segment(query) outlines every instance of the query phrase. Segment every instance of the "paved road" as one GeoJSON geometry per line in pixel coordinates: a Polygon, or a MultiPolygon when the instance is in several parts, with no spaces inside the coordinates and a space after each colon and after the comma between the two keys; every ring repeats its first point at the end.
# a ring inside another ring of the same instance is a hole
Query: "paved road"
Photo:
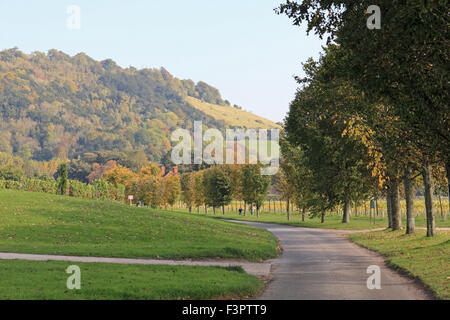
{"type": "Polygon", "coordinates": [[[406,299],[431,299],[414,281],[402,276],[386,267],[382,257],[349,241],[345,236],[348,232],[332,230],[303,228],[261,223],[241,222],[246,224],[267,229],[278,238],[283,249],[282,255],[277,259],[272,260],[272,279],[268,284],[266,290],[256,299],[292,300],[329,299],[364,299],[391,300],[406,299]],[[370,265],[378,265],[381,269],[381,289],[368,290],[367,285],[367,280],[370,275],[366,273],[370,265]]]}

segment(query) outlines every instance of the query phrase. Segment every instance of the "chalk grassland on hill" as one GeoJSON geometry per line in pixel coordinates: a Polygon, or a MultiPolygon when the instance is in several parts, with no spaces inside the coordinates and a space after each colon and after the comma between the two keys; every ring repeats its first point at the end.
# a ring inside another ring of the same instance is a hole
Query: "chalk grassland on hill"
{"type": "Polygon", "coordinates": [[[254,129],[263,128],[268,129],[272,128],[276,128],[280,129],[281,127],[274,122],[246,111],[242,110],[229,106],[221,105],[217,105],[205,102],[200,100],[193,97],[187,96],[186,100],[191,106],[200,111],[210,116],[216,120],[223,121],[226,125],[236,127],[242,127],[254,129]]]}

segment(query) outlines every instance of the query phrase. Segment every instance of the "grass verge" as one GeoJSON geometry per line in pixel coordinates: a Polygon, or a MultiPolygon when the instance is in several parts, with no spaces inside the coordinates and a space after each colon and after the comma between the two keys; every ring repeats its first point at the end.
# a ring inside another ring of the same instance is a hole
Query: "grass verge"
{"type": "Polygon", "coordinates": [[[59,300],[63,299],[90,300],[106,300],[110,299],[119,300],[141,300],[145,299],[158,300],[193,299],[209,299],[226,297],[243,298],[254,295],[262,288],[263,284],[258,278],[247,274],[240,268],[203,267],[197,266],[133,265],[89,263],[75,263],[55,261],[42,262],[15,260],[0,260],[0,300],[6,300],[10,299],[15,300],[29,299],[36,300],[59,300]],[[72,264],[79,266],[81,271],[81,290],[69,290],[66,285],[67,279],[70,275],[65,272],[66,268],[72,264]]]}
{"type": "Polygon", "coordinates": [[[412,277],[419,279],[425,285],[440,299],[450,299],[450,231],[439,231],[435,237],[429,238],[426,237],[425,231],[420,230],[415,234],[411,235],[407,235],[402,231],[378,231],[374,232],[350,235],[351,240],[367,248],[378,252],[386,256],[388,264],[393,267],[399,269],[412,277]]]}

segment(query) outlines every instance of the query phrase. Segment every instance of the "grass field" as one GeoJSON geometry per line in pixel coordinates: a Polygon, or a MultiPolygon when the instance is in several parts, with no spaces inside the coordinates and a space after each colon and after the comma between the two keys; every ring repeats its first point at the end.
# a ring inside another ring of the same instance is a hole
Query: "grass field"
{"type": "Polygon", "coordinates": [[[419,278],[427,286],[433,291],[438,298],[443,299],[450,299],[450,232],[446,231],[439,231],[435,237],[429,239],[425,235],[425,231],[419,230],[415,235],[407,235],[400,231],[381,231],[359,234],[354,234],[350,236],[351,240],[367,248],[377,251],[386,256],[389,264],[394,267],[404,271],[411,276],[419,278]]]}
{"type": "Polygon", "coordinates": [[[301,216],[291,214],[291,219],[288,221],[285,214],[273,213],[261,213],[259,218],[257,218],[255,213],[252,217],[249,213],[245,216],[234,213],[228,213],[224,216],[221,214],[214,215],[211,213],[207,215],[220,219],[224,219],[250,221],[282,224],[295,226],[315,228],[340,229],[349,230],[361,230],[375,228],[382,228],[387,226],[386,220],[378,220],[375,225],[369,223],[369,217],[352,217],[350,224],[342,224],[342,217],[334,215],[326,217],[325,223],[321,223],[320,218],[307,218],[305,222],[301,222],[301,216]]]}
{"type": "Polygon", "coordinates": [[[198,259],[207,258],[234,258],[255,261],[276,257],[278,244],[272,234],[265,230],[197,216],[190,216],[180,213],[132,207],[112,202],[88,200],[38,193],[7,190],[0,190],[0,251],[8,252],[70,255],[117,257],[171,258],[177,259],[192,258],[198,259]]]}
{"type": "Polygon", "coordinates": [[[228,126],[243,127],[253,129],[264,128],[268,129],[275,128],[282,128],[278,125],[272,121],[256,115],[252,113],[229,106],[221,106],[208,103],[204,102],[193,97],[186,97],[187,102],[193,107],[203,112],[217,120],[221,120],[225,122],[228,126]]]}
{"type": "Polygon", "coordinates": [[[153,265],[149,266],[87,263],[75,263],[81,269],[81,290],[68,290],[65,283],[70,274],[65,273],[66,268],[73,263],[56,261],[46,262],[11,260],[0,260],[0,300],[16,299],[87,299],[91,300],[100,299],[113,299],[117,300],[130,299],[207,299],[224,297],[225,298],[242,298],[253,295],[263,286],[262,282],[255,277],[247,274],[240,268],[201,267],[195,266],[173,266],[153,265]]]}
{"type": "MultiPolygon", "coordinates": [[[[287,219],[287,215],[284,213],[275,213],[261,212],[259,218],[255,214],[251,215],[248,211],[245,217],[235,212],[228,212],[224,215],[219,211],[214,216],[211,209],[207,215],[203,211],[199,214],[194,209],[193,214],[203,216],[213,217],[217,219],[224,219],[262,222],[283,224],[295,226],[317,228],[352,230],[360,230],[380,228],[386,228],[388,225],[388,219],[379,217],[375,218],[375,223],[367,216],[352,216],[349,224],[342,224],[342,216],[338,215],[326,215],[325,223],[321,223],[320,217],[315,217],[313,218],[307,217],[305,222],[301,222],[301,216],[297,213],[291,213],[289,222],[287,219]]],[[[436,216],[436,227],[450,227],[450,219],[443,220],[436,216]]],[[[416,227],[426,227],[426,219],[423,217],[416,217],[416,227]]],[[[188,212],[184,209],[177,209],[181,212],[188,212]]],[[[406,220],[403,218],[403,225],[406,225],[406,220]]]]}
{"type": "MultiPolygon", "coordinates": [[[[262,213],[286,214],[286,201],[282,200],[265,200],[260,210],[262,213]]],[[[442,219],[442,216],[447,217],[450,221],[449,213],[448,197],[442,197],[440,202],[436,196],[433,201],[435,209],[435,215],[437,219],[442,219]]],[[[423,197],[418,197],[414,202],[416,218],[426,218],[425,207],[423,197]]],[[[369,216],[370,201],[358,205],[357,210],[353,206],[351,211],[353,216],[369,216]]],[[[244,207],[243,201],[234,200],[231,204],[225,207],[226,212],[237,212],[239,207],[244,207]]],[[[378,200],[378,217],[382,217],[387,215],[386,202],[385,200],[378,200]]],[[[400,206],[402,215],[406,215],[406,205],[405,200],[400,200],[400,206]]],[[[176,208],[185,209],[185,205],[180,201],[176,204],[176,208]]],[[[300,211],[291,204],[291,212],[296,213],[300,211]]],[[[338,212],[342,213],[342,207],[338,212]]],[[[202,207],[200,211],[205,211],[202,207]]]]}

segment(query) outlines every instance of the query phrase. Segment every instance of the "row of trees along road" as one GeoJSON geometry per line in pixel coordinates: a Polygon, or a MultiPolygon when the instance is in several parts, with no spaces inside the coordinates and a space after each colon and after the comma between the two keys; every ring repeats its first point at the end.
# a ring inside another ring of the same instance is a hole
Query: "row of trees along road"
{"type": "Polygon", "coordinates": [[[449,82],[449,33],[448,5],[446,1],[386,0],[369,1],[335,0],[304,0],[299,2],[287,1],[275,10],[280,14],[286,14],[297,25],[306,24],[308,33],[313,32],[321,37],[327,37],[327,45],[319,61],[310,60],[304,64],[305,77],[296,79],[301,85],[286,117],[285,140],[282,144],[285,162],[283,169],[286,178],[291,180],[295,191],[303,195],[303,205],[324,216],[324,211],[341,204],[344,209],[343,223],[349,221],[349,202],[370,197],[375,198],[384,194],[388,202],[389,227],[395,230],[402,229],[399,189],[404,186],[407,208],[406,233],[415,233],[413,198],[415,194],[415,182],[420,175],[423,181],[427,223],[427,237],[435,235],[434,211],[432,198],[434,190],[433,171],[445,168],[448,184],[450,175],[449,82]],[[381,8],[381,30],[367,28],[368,7],[375,4],[381,8]],[[288,174],[293,167],[297,174],[288,174]]]}
{"type": "Polygon", "coordinates": [[[205,211],[207,211],[207,207],[212,207],[215,214],[217,208],[221,208],[224,215],[225,213],[225,206],[231,203],[233,199],[244,200],[244,216],[246,212],[247,205],[256,205],[256,215],[259,216],[259,211],[267,195],[270,184],[270,177],[261,175],[261,166],[254,164],[248,164],[244,165],[219,165],[201,171],[185,173],[181,175],[181,182],[182,198],[190,212],[194,206],[199,210],[200,206],[205,206],[205,211]]]}

